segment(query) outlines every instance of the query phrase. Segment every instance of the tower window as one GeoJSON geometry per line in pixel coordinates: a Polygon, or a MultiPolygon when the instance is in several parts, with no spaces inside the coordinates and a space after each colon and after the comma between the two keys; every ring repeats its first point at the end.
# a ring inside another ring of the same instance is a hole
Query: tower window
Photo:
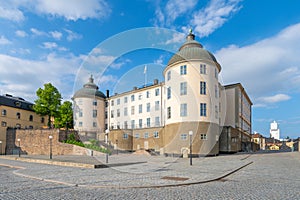
{"type": "Polygon", "coordinates": [[[200,64],[200,74],[206,74],[206,65],[204,64],[200,64]]]}
{"type": "Polygon", "coordinates": [[[183,117],[187,116],[187,104],[185,103],[183,104],[181,104],[180,107],[180,116],[183,117]]]}
{"type": "Polygon", "coordinates": [[[206,95],[206,82],[202,81],[200,83],[200,94],[205,95],[206,95]]]}
{"type": "Polygon", "coordinates": [[[171,107],[168,107],[167,110],[167,118],[170,119],[171,117],[171,107]]]}
{"type": "Polygon", "coordinates": [[[181,82],[180,85],[180,95],[186,95],[187,93],[187,82],[181,82]]]}
{"type": "Polygon", "coordinates": [[[180,74],[182,75],[186,75],[187,73],[187,66],[186,65],[182,65],[181,67],[180,65],[180,74]]]}
{"type": "Polygon", "coordinates": [[[167,76],[167,77],[168,82],[171,78],[171,71],[168,71],[167,76]]]}
{"type": "Polygon", "coordinates": [[[207,113],[206,107],[206,103],[200,103],[200,116],[206,116],[206,111],[207,113]]]}
{"type": "Polygon", "coordinates": [[[168,87],[167,90],[167,99],[170,99],[171,97],[171,87],[168,87]]]}

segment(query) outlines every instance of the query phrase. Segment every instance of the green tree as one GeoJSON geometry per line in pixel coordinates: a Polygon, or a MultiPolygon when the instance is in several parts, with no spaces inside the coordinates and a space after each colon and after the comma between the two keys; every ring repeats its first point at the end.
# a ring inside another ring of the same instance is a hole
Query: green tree
{"type": "Polygon", "coordinates": [[[54,87],[51,83],[48,83],[44,84],[44,89],[39,88],[36,92],[38,99],[35,100],[35,104],[33,107],[33,108],[37,114],[39,114],[43,116],[48,116],[48,126],[51,127],[51,118],[53,117],[57,117],[58,113],[59,113],[58,110],[61,103],[61,99],[62,99],[61,95],[57,89],[58,88],[54,87]]]}
{"type": "Polygon", "coordinates": [[[58,114],[56,118],[55,119],[55,127],[60,128],[65,127],[66,129],[71,128],[73,128],[73,116],[72,103],[70,101],[66,101],[60,106],[59,106],[58,110],[58,114]]]}

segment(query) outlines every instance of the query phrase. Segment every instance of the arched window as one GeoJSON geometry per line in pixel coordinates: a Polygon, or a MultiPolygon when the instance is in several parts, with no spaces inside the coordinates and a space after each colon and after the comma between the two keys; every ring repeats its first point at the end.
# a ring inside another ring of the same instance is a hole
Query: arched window
{"type": "Polygon", "coordinates": [[[33,116],[31,114],[29,117],[29,121],[33,121],[33,116]]]}
{"type": "Polygon", "coordinates": [[[2,111],[2,116],[6,116],[7,112],[4,108],[2,111]]]}
{"type": "Polygon", "coordinates": [[[41,118],[41,123],[44,123],[45,121],[44,117],[41,118]]]}
{"type": "Polygon", "coordinates": [[[18,120],[19,119],[21,118],[21,114],[18,112],[16,115],[18,120]]]}

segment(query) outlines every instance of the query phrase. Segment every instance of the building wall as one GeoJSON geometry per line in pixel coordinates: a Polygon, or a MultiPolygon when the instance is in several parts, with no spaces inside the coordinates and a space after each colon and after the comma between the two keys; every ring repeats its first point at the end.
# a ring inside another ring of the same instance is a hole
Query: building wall
{"type": "Polygon", "coordinates": [[[15,128],[23,128],[38,129],[42,127],[47,125],[48,119],[48,117],[43,117],[37,114],[33,111],[17,108],[1,105],[0,106],[0,123],[1,121],[0,130],[0,141],[2,141],[2,145],[0,145],[1,151],[0,149],[0,153],[5,153],[6,139],[6,131],[8,127],[15,128]],[[17,113],[20,113],[20,118],[17,117],[17,113]],[[6,111],[6,115],[5,116],[3,112],[4,110],[6,111]],[[42,122],[42,118],[45,120],[42,122]]]}
{"type": "Polygon", "coordinates": [[[105,130],[105,100],[99,97],[91,98],[81,97],[83,98],[78,98],[74,99],[74,129],[78,130],[81,132],[98,132],[103,133],[105,130]],[[96,114],[92,112],[96,111],[96,114]]]}

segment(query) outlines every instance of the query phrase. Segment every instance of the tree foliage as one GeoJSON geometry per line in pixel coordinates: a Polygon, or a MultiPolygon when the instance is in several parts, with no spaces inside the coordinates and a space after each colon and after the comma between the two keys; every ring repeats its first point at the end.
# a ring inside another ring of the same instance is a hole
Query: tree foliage
{"type": "Polygon", "coordinates": [[[66,129],[71,128],[73,128],[73,116],[72,103],[70,101],[66,101],[61,105],[59,106],[58,110],[58,114],[55,119],[55,127],[60,128],[65,127],[66,129]]]}
{"type": "Polygon", "coordinates": [[[61,103],[61,99],[62,99],[61,95],[57,89],[58,88],[54,87],[51,83],[48,83],[44,84],[44,89],[40,88],[36,91],[36,96],[37,94],[38,99],[35,100],[35,104],[33,107],[33,108],[37,114],[39,114],[43,116],[48,116],[48,125],[50,128],[51,124],[51,118],[53,117],[57,117],[59,113],[59,108],[61,103]]]}

